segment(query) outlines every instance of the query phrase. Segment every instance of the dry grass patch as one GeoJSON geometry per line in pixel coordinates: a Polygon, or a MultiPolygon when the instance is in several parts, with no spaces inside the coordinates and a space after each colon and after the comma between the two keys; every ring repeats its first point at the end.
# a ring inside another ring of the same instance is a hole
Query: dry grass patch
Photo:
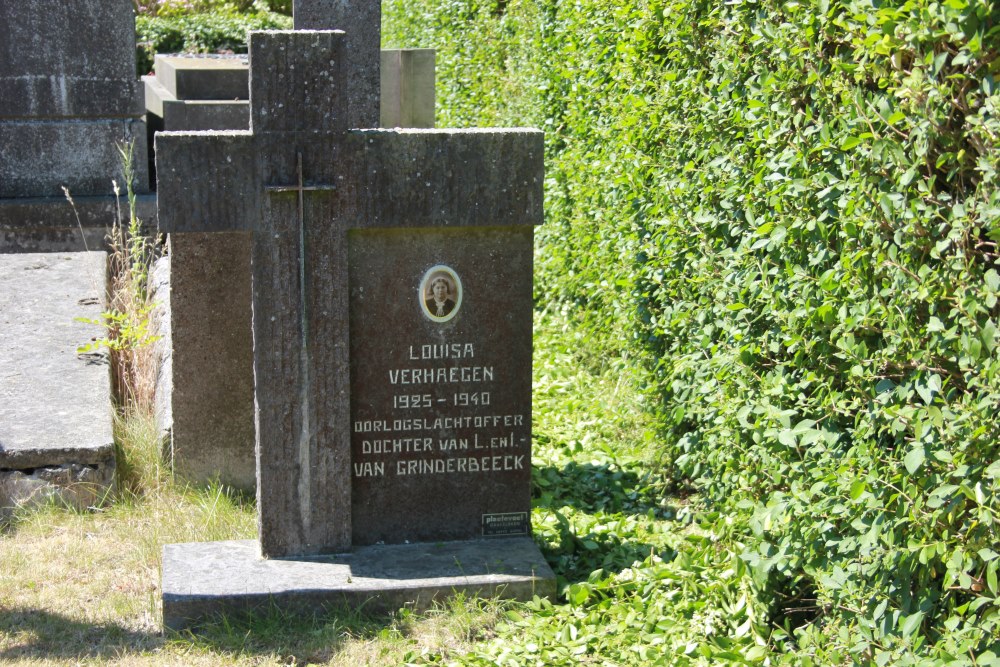
{"type": "Polygon", "coordinates": [[[21,512],[0,536],[0,664],[23,665],[308,665],[397,665],[424,653],[460,655],[488,634],[501,613],[499,603],[457,600],[421,616],[403,611],[389,616],[371,617],[359,612],[318,610],[312,618],[292,617],[273,610],[242,619],[217,619],[192,633],[161,634],[160,569],[163,544],[175,542],[255,538],[256,516],[253,501],[218,486],[205,489],[178,488],[165,476],[157,486],[144,488],[142,494],[122,493],[106,508],[80,512],[54,505],[21,512]]]}

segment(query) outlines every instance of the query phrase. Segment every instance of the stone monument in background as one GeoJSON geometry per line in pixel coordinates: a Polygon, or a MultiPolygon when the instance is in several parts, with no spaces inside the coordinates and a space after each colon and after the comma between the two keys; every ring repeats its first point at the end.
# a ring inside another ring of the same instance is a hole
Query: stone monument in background
{"type": "Polygon", "coordinates": [[[160,226],[174,235],[233,230],[251,238],[259,541],[167,545],[163,562],[164,624],[180,628],[207,613],[238,610],[264,603],[291,606],[350,603],[390,609],[407,602],[420,605],[456,591],[523,597],[554,594],[554,576],[530,537],[532,267],[533,227],[542,221],[543,135],[535,130],[398,130],[352,129],[366,105],[349,106],[355,76],[341,31],[254,32],[250,41],[251,132],[161,133],[156,139],[160,226]]]}
{"type": "MultiPolygon", "coordinates": [[[[112,178],[125,190],[118,144],[134,142],[134,182],[138,192],[147,192],[146,133],[142,117],[144,111],[136,74],[133,8],[129,0],[75,0],[69,3],[52,0],[20,0],[0,3],[0,133],[0,251],[83,250],[80,226],[84,228],[86,241],[93,250],[103,246],[106,229],[115,217],[112,178]],[[67,205],[62,188],[67,187],[76,202],[76,213],[67,205]]],[[[140,197],[143,215],[154,212],[151,197],[140,197]]]]}

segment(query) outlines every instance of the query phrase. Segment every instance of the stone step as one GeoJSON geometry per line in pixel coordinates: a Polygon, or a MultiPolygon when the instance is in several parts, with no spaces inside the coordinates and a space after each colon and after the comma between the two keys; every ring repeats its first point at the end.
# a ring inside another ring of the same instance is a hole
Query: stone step
{"type": "Polygon", "coordinates": [[[249,102],[242,100],[181,100],[172,95],[155,76],[143,76],[143,81],[150,130],[157,131],[223,130],[229,129],[244,130],[249,127],[249,102]]]}
{"type": "Polygon", "coordinates": [[[162,564],[163,626],[179,632],[214,616],[236,616],[258,609],[277,609],[287,613],[312,612],[321,607],[345,606],[373,613],[387,613],[406,607],[419,612],[431,608],[434,603],[459,593],[526,601],[536,596],[553,598],[557,592],[555,575],[530,537],[508,537],[451,542],[360,546],[348,553],[295,559],[261,559],[257,542],[250,540],[165,545],[162,564]]]}
{"type": "MultiPolygon", "coordinates": [[[[154,62],[155,75],[142,77],[149,128],[154,131],[249,129],[249,103],[248,62],[246,54],[156,54],[154,62]]],[[[380,53],[380,127],[435,127],[435,49],[383,49],[380,53]]]]}
{"type": "Polygon", "coordinates": [[[0,517],[15,506],[56,496],[75,506],[86,507],[98,502],[113,483],[115,465],[112,428],[112,409],[109,367],[106,354],[78,354],[76,349],[102,333],[98,326],[83,322],[79,318],[97,319],[103,309],[107,275],[107,258],[105,252],[79,252],[71,253],[50,253],[0,254],[0,517]]]}
{"type": "Polygon", "coordinates": [[[154,70],[158,81],[175,100],[247,100],[249,96],[248,75],[248,57],[244,54],[157,54],[154,58],[154,70]]]}

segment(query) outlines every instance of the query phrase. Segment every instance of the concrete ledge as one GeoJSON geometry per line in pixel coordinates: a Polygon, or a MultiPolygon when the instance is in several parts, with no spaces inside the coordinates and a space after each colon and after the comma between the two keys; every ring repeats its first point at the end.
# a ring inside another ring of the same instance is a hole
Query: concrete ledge
{"type": "Polygon", "coordinates": [[[472,595],[524,600],[555,595],[555,576],[531,538],[519,537],[456,542],[369,546],[356,548],[352,553],[300,560],[261,560],[258,542],[251,540],[165,545],[162,568],[163,626],[179,631],[213,615],[237,615],[272,605],[285,611],[314,610],[320,606],[347,606],[375,612],[391,611],[406,606],[425,610],[432,602],[460,592],[472,595]]]}
{"type": "Polygon", "coordinates": [[[154,131],[175,131],[245,129],[249,127],[250,110],[248,101],[215,99],[207,100],[178,100],[159,82],[156,76],[143,76],[142,80],[144,84],[148,127],[154,131]]]}
{"type": "Polygon", "coordinates": [[[249,100],[249,63],[247,54],[222,55],[218,54],[157,54],[154,58],[154,70],[159,83],[174,99],[189,100],[249,100]]]}
{"type": "Polygon", "coordinates": [[[0,255],[0,508],[7,508],[56,495],[75,505],[86,506],[95,502],[114,481],[114,462],[110,376],[106,358],[99,354],[77,355],[76,348],[103,334],[100,328],[77,318],[98,318],[103,306],[106,287],[107,260],[104,252],[0,255]]]}
{"type": "Polygon", "coordinates": [[[4,146],[3,159],[0,163],[0,197],[62,196],[61,186],[66,186],[73,196],[108,194],[112,192],[112,179],[125,188],[118,145],[134,141],[134,177],[137,191],[148,191],[146,132],[145,123],[137,118],[91,119],[60,122],[54,121],[0,120],[0,146],[4,146]]]}
{"type": "MultiPolygon", "coordinates": [[[[113,195],[73,196],[75,210],[64,197],[0,198],[0,253],[72,252],[104,249],[107,232],[116,218],[118,205],[113,195]]],[[[151,194],[137,195],[136,207],[138,215],[150,233],[156,226],[156,196],[151,194]]],[[[123,194],[120,199],[123,217],[126,223],[129,212],[127,199],[123,194]]]]}

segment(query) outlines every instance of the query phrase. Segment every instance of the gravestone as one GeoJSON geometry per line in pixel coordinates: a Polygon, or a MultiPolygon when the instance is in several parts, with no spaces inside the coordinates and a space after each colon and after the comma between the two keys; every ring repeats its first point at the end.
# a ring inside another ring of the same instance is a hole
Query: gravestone
{"type": "MultiPolygon", "coordinates": [[[[129,0],[80,0],[70,3],[51,0],[24,0],[0,3],[0,131],[0,250],[19,251],[83,249],[81,230],[94,249],[102,246],[107,227],[111,224],[116,208],[112,190],[112,178],[124,188],[118,143],[135,141],[136,191],[147,192],[148,184],[142,104],[135,69],[134,17],[129,0]],[[61,188],[67,187],[76,202],[76,213],[68,206],[61,188]]],[[[152,209],[150,197],[140,198],[143,215],[152,209]]]]}
{"type": "Polygon", "coordinates": [[[243,542],[167,546],[163,556],[164,623],[176,628],[207,612],[246,607],[268,599],[284,603],[373,599],[373,605],[398,603],[400,596],[420,602],[460,589],[521,597],[554,592],[554,577],[530,538],[532,237],[542,215],[542,134],[534,130],[350,130],[350,68],[341,31],[253,32],[250,42],[251,132],[161,133],[156,138],[160,225],[173,235],[236,230],[251,236],[259,551],[243,542]]]}
{"type": "MultiPolygon", "coordinates": [[[[255,489],[255,472],[249,270],[246,280],[233,280],[250,262],[249,240],[233,233],[175,235],[171,240],[173,319],[171,458],[173,472],[189,482],[204,483],[215,480],[245,490],[255,489]]],[[[379,50],[379,2],[301,0],[295,4],[295,27],[334,28],[352,27],[365,38],[355,41],[349,33],[346,64],[354,86],[348,106],[351,127],[434,127],[434,51],[429,49],[379,50]],[[372,93],[372,80],[382,84],[372,93]]],[[[246,129],[249,125],[247,62],[246,56],[155,56],[156,77],[144,77],[150,130],[246,129]]]]}

